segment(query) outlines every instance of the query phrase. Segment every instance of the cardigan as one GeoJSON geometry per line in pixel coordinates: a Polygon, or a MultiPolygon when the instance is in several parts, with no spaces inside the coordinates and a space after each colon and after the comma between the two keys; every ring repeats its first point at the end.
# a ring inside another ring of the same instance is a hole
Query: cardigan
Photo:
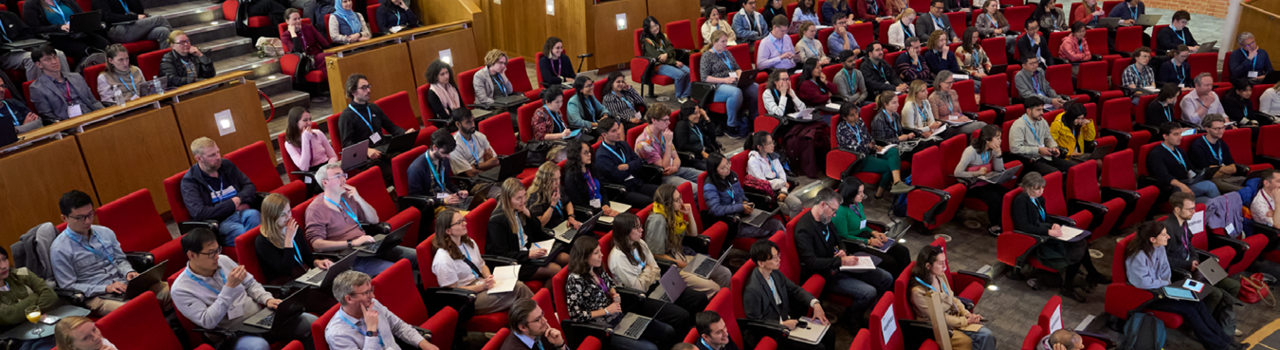
{"type": "Polygon", "coordinates": [[[800,100],[806,104],[815,106],[828,104],[831,100],[831,93],[835,90],[835,86],[830,82],[822,84],[817,80],[812,79],[799,82],[798,86],[795,90],[800,100]]]}
{"type": "Polygon", "coordinates": [[[548,56],[541,57],[538,61],[538,67],[543,83],[554,85],[564,82],[571,82],[576,77],[571,60],[562,55],[553,63],[548,56]]]}
{"type": "Polygon", "coordinates": [[[873,230],[864,224],[868,219],[865,210],[859,202],[858,204],[842,205],[838,208],[833,222],[836,227],[836,231],[842,239],[852,240],[862,242],[866,242],[872,235],[873,230]]]}

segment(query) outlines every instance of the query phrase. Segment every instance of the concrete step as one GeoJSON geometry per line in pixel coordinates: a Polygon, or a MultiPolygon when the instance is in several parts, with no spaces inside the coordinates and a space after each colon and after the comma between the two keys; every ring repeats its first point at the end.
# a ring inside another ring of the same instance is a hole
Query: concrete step
{"type": "Polygon", "coordinates": [[[256,54],[256,49],[249,38],[232,36],[227,38],[214,40],[209,42],[198,44],[197,47],[207,56],[212,60],[216,62],[225,59],[239,56],[256,54]]]}
{"type": "Polygon", "coordinates": [[[221,60],[215,60],[214,64],[217,74],[223,74],[229,72],[246,70],[253,72],[248,78],[253,79],[280,73],[279,57],[258,58],[255,52],[247,54],[221,60]]]}
{"type": "Polygon", "coordinates": [[[293,90],[292,81],[292,77],[282,73],[278,73],[254,79],[256,83],[256,87],[261,91],[271,96],[288,92],[293,90]]]}
{"type": "Polygon", "coordinates": [[[188,37],[195,45],[203,47],[203,44],[221,39],[237,37],[235,32],[234,23],[229,21],[221,20],[216,20],[207,22],[201,22],[185,26],[175,27],[175,29],[184,31],[188,37]]]}
{"type": "Polygon", "coordinates": [[[207,1],[192,1],[157,7],[147,7],[146,12],[153,16],[164,16],[175,28],[188,26],[201,23],[208,23],[215,20],[224,20],[224,16],[221,10],[221,6],[207,1]]]}
{"type": "MultiPolygon", "coordinates": [[[[310,94],[300,91],[294,91],[292,90],[281,94],[269,95],[274,106],[275,110],[275,119],[287,119],[288,111],[294,107],[298,107],[309,108],[311,99],[310,94]]],[[[271,105],[264,99],[260,98],[260,102],[263,109],[264,116],[269,116],[271,112],[271,105]]]]}

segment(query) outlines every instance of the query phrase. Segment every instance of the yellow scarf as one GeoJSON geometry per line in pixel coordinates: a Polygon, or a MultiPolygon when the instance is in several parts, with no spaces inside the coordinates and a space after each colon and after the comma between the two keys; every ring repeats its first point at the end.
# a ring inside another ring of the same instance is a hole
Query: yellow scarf
{"type": "Polygon", "coordinates": [[[685,221],[682,213],[676,212],[669,216],[665,207],[661,204],[655,202],[654,204],[653,213],[663,215],[668,218],[674,218],[672,227],[669,228],[671,232],[676,235],[683,235],[688,225],[685,221]]]}

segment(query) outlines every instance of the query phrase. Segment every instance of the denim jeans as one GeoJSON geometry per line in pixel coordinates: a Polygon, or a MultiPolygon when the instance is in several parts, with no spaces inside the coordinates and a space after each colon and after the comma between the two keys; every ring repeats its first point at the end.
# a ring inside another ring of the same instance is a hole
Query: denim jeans
{"type": "Polygon", "coordinates": [[[352,269],[366,274],[370,276],[376,276],[399,260],[404,259],[409,259],[415,270],[417,269],[416,264],[417,259],[415,250],[407,247],[397,246],[389,253],[392,256],[390,261],[384,259],[379,257],[357,257],[353,265],[352,269]]]}
{"type": "Polygon", "coordinates": [[[1221,195],[1216,185],[1211,181],[1201,181],[1188,185],[1195,197],[1195,203],[1206,203],[1210,200],[1221,195]]]}
{"type": "Polygon", "coordinates": [[[830,277],[826,285],[826,291],[853,299],[853,303],[845,312],[846,317],[860,317],[864,311],[875,303],[882,294],[893,289],[893,277],[886,271],[878,268],[870,271],[854,273],[850,272],[837,272],[830,277]]]}
{"type": "Polygon", "coordinates": [[[989,327],[982,327],[980,330],[975,332],[971,331],[960,331],[971,338],[972,342],[972,348],[975,350],[995,350],[997,341],[989,327]]]}
{"type": "Polygon", "coordinates": [[[19,345],[18,350],[46,350],[52,348],[56,345],[53,334],[49,334],[43,338],[31,340],[21,341],[22,340],[17,341],[19,345]]]}
{"type": "Polygon", "coordinates": [[[678,68],[672,65],[660,64],[656,70],[656,74],[666,76],[675,80],[675,96],[678,98],[686,98],[690,96],[691,85],[690,76],[690,71],[688,65],[678,68]]]}
{"type": "Polygon", "coordinates": [[[260,215],[259,211],[252,209],[245,209],[247,210],[238,211],[230,215],[220,223],[218,228],[219,232],[224,238],[223,246],[233,247],[235,239],[240,235],[253,228],[259,226],[260,219],[260,215]]]}
{"type": "Polygon", "coordinates": [[[713,102],[722,102],[726,104],[727,119],[727,123],[730,128],[737,128],[741,125],[748,125],[754,118],[757,113],[757,109],[752,107],[756,104],[755,100],[758,94],[759,85],[754,83],[749,86],[748,91],[743,91],[733,84],[720,84],[714,93],[713,102]],[[747,106],[750,117],[746,120],[739,120],[738,110],[743,106],[747,106]]]}

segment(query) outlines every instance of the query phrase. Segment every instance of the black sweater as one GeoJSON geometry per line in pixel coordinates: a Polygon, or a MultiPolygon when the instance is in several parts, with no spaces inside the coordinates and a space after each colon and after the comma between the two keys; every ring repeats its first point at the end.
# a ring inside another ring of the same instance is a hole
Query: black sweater
{"type": "Polygon", "coordinates": [[[1185,45],[1189,47],[1198,45],[1189,29],[1184,27],[1182,31],[1175,31],[1172,26],[1164,27],[1156,36],[1157,43],[1156,52],[1157,55],[1163,55],[1166,51],[1176,49],[1178,45],[1185,45]],[[1182,38],[1185,38],[1185,44],[1184,42],[1182,38]]]}
{"type": "MultiPolygon", "coordinates": [[[[1026,193],[1017,195],[1011,204],[1010,212],[1010,216],[1013,221],[1014,229],[1020,231],[1034,235],[1047,236],[1053,224],[1041,218],[1039,208],[1045,208],[1046,201],[1043,196],[1036,198],[1034,205],[1031,199],[1026,193]]],[[[1046,211],[1046,219],[1048,214],[1046,211]]]]}
{"type": "Polygon", "coordinates": [[[299,276],[309,270],[315,258],[312,254],[309,244],[305,241],[303,233],[294,236],[294,244],[301,256],[301,266],[295,258],[294,249],[278,248],[274,245],[264,236],[258,236],[254,243],[260,266],[267,284],[276,285],[282,285],[281,281],[285,282],[289,279],[299,276]]]}
{"type": "Polygon", "coordinates": [[[545,56],[538,60],[538,68],[541,73],[542,83],[553,84],[560,84],[565,81],[572,81],[576,76],[570,59],[562,55],[555,63],[545,56]],[[556,75],[555,66],[559,66],[560,75],[556,75]]]}
{"type": "Polygon", "coordinates": [[[1194,169],[1203,169],[1212,166],[1225,166],[1234,164],[1234,160],[1231,155],[1229,147],[1224,140],[1220,139],[1212,145],[1212,151],[1206,137],[1202,136],[1192,140],[1188,150],[1190,154],[1189,159],[1186,159],[1194,169]],[[1221,162],[1217,157],[1221,156],[1221,162]]]}
{"type": "MultiPolygon", "coordinates": [[[[353,101],[341,114],[338,121],[341,135],[342,147],[348,147],[370,138],[374,130],[384,131],[394,137],[403,134],[405,130],[391,122],[388,117],[377,105],[372,103],[360,104],[353,101]]],[[[379,143],[388,142],[389,138],[383,137],[379,143]]],[[[371,143],[370,147],[375,146],[371,143]]]]}
{"type": "Polygon", "coordinates": [[[703,158],[701,153],[705,150],[709,153],[718,152],[721,150],[721,146],[716,139],[709,122],[705,120],[699,124],[694,124],[687,120],[681,120],[676,125],[674,132],[674,143],[678,151],[683,152],[689,152],[693,153],[695,158],[699,159],[703,158]],[[701,132],[701,138],[693,129],[695,128],[701,132]]]}
{"type": "Polygon", "coordinates": [[[832,271],[838,269],[841,265],[841,259],[835,256],[835,250],[845,250],[845,246],[838,233],[834,223],[823,224],[817,221],[811,212],[801,217],[795,228],[795,243],[802,270],[802,277],[818,274],[827,277],[831,275],[832,271]]]}
{"type": "Polygon", "coordinates": [[[390,28],[401,25],[404,29],[417,27],[422,25],[415,13],[395,5],[389,1],[380,5],[376,13],[377,25],[381,33],[390,33],[390,28]]]}
{"type": "MultiPolygon", "coordinates": [[[[512,228],[501,208],[496,208],[488,223],[487,239],[484,253],[512,258],[523,264],[530,260],[527,251],[522,251],[516,229],[512,228]]],[[[540,221],[535,218],[523,217],[523,223],[525,238],[524,247],[530,247],[532,243],[552,238],[541,230],[540,221]]]]}
{"type": "Polygon", "coordinates": [[[5,32],[4,35],[10,41],[17,41],[27,39],[35,38],[35,32],[15,13],[7,11],[0,11],[0,26],[3,26],[5,32]]]}
{"type": "MultiPolygon", "coordinates": [[[[561,187],[562,195],[564,199],[571,203],[577,208],[589,209],[593,212],[597,209],[589,205],[591,197],[590,190],[586,184],[587,180],[584,172],[565,170],[563,176],[561,187]]],[[[610,200],[607,191],[600,189],[601,201],[601,206],[608,205],[610,200]]],[[[595,178],[603,184],[602,180],[597,177],[595,178]]],[[[587,166],[589,172],[591,170],[591,166],[587,166]]],[[[597,176],[593,171],[592,176],[597,176]]]]}
{"type": "Polygon", "coordinates": [[[137,15],[145,13],[145,9],[140,0],[93,0],[92,5],[94,9],[101,10],[101,14],[102,20],[110,24],[128,21],[138,20],[137,15]],[[127,6],[127,10],[122,6],[122,2],[127,6]]]}
{"type": "MultiPolygon", "coordinates": [[[[1176,157],[1169,151],[1167,145],[1161,144],[1154,148],[1147,157],[1147,164],[1146,164],[1148,175],[1156,179],[1157,187],[1166,192],[1174,188],[1170,185],[1172,180],[1178,180],[1185,185],[1190,185],[1185,182],[1189,179],[1188,168],[1191,164],[1184,164],[1178,161],[1176,157]]],[[[1184,162],[1190,162],[1189,156],[1186,152],[1182,152],[1178,147],[1173,147],[1173,151],[1178,153],[1184,162]]]]}
{"type": "Polygon", "coordinates": [[[1170,122],[1174,116],[1174,103],[1166,106],[1157,101],[1152,101],[1146,108],[1145,124],[1158,129],[1163,123],[1170,122]]]}
{"type": "Polygon", "coordinates": [[[903,84],[902,80],[898,77],[897,72],[891,63],[881,60],[878,62],[869,59],[864,61],[860,68],[866,80],[866,86],[873,96],[885,91],[894,91],[898,85],[903,84]]]}

